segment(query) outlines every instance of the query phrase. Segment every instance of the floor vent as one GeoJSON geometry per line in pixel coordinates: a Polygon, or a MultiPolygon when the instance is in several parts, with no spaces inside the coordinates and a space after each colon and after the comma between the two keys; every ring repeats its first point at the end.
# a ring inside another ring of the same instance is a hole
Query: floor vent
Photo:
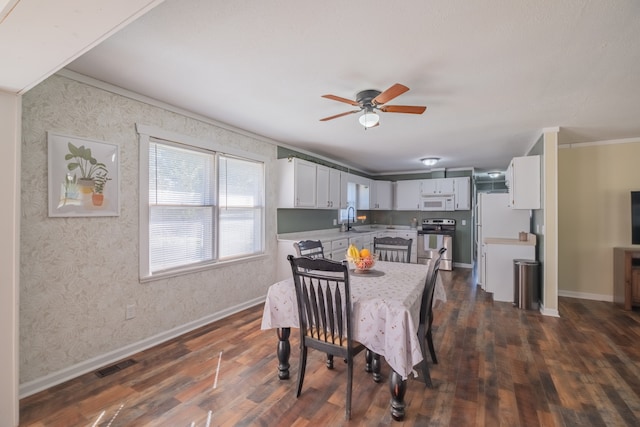
{"type": "Polygon", "coordinates": [[[102,378],[120,371],[136,363],[136,361],[132,359],[128,359],[123,361],[122,361],[110,366],[101,369],[95,372],[98,377],[102,378]]]}

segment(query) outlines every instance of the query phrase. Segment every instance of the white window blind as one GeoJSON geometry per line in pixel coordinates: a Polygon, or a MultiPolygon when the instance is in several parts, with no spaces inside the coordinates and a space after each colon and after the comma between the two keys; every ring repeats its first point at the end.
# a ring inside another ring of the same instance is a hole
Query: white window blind
{"type": "Polygon", "coordinates": [[[216,234],[214,213],[215,163],[215,155],[210,152],[181,148],[170,144],[153,141],[149,143],[149,261],[151,273],[178,267],[210,261],[215,258],[214,243],[216,234]]]}
{"type": "Polygon", "coordinates": [[[164,277],[209,267],[219,262],[230,261],[264,254],[265,182],[265,163],[251,153],[231,154],[217,152],[215,144],[144,126],[138,125],[141,137],[140,177],[147,177],[149,182],[141,182],[140,233],[141,240],[140,267],[141,278],[164,277]]]}
{"type": "Polygon", "coordinates": [[[263,163],[225,155],[219,155],[219,207],[219,258],[224,259],[261,253],[263,246],[264,191],[264,167],[263,163]]]}

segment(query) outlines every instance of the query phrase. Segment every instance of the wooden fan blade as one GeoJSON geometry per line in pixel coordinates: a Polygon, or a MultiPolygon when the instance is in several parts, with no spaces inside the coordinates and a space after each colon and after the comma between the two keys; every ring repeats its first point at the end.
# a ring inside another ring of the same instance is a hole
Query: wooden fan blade
{"type": "Polygon", "coordinates": [[[421,114],[425,111],[427,107],[423,106],[408,106],[392,105],[387,106],[379,107],[379,110],[385,112],[398,113],[421,114]]]}
{"type": "Polygon", "coordinates": [[[374,98],[371,102],[375,105],[379,105],[384,104],[398,96],[408,91],[409,88],[401,84],[397,83],[392,86],[374,98]]]}
{"type": "Polygon", "coordinates": [[[351,111],[339,114],[321,119],[319,120],[322,121],[326,121],[330,120],[344,116],[360,112],[360,110],[353,110],[355,111],[351,111]]]}
{"type": "Polygon", "coordinates": [[[344,98],[337,96],[329,94],[325,95],[322,95],[323,98],[325,98],[341,102],[347,103],[354,106],[359,106],[359,104],[355,101],[344,98]]]}

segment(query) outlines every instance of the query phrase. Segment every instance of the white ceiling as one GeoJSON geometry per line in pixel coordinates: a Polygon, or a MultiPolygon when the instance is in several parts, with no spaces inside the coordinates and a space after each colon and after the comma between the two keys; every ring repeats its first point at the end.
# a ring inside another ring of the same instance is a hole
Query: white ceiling
{"type": "Polygon", "coordinates": [[[140,16],[163,0],[68,0],[52,2],[43,2],[39,0],[0,0],[0,90],[11,93],[23,93],[83,53],[140,16]]]}
{"type": "Polygon", "coordinates": [[[303,150],[316,153],[371,173],[420,171],[419,158],[433,156],[442,158],[437,168],[475,167],[480,170],[504,169],[511,157],[524,154],[547,127],[561,127],[561,143],[640,138],[640,3],[635,0],[547,0],[529,1],[497,0],[405,0],[401,2],[377,0],[326,0],[313,2],[297,0],[167,0],[68,65],[70,69],[303,150]],[[367,89],[383,90],[395,83],[405,84],[410,90],[387,104],[428,106],[424,115],[381,113],[380,126],[366,131],[359,125],[356,114],[321,123],[318,119],[354,109],[350,105],[322,98],[323,93],[354,99],[357,92],[367,89]]]}

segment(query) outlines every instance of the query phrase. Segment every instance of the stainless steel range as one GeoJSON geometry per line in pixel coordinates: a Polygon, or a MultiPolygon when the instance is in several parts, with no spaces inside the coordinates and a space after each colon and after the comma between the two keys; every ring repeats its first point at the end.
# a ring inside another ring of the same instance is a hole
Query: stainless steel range
{"type": "Polygon", "coordinates": [[[445,270],[452,270],[453,244],[453,238],[455,234],[456,224],[456,220],[452,219],[422,219],[422,228],[418,230],[417,243],[417,257],[418,263],[426,264],[429,259],[438,257],[438,252],[443,246],[447,249],[441,258],[440,269],[445,270]]]}

